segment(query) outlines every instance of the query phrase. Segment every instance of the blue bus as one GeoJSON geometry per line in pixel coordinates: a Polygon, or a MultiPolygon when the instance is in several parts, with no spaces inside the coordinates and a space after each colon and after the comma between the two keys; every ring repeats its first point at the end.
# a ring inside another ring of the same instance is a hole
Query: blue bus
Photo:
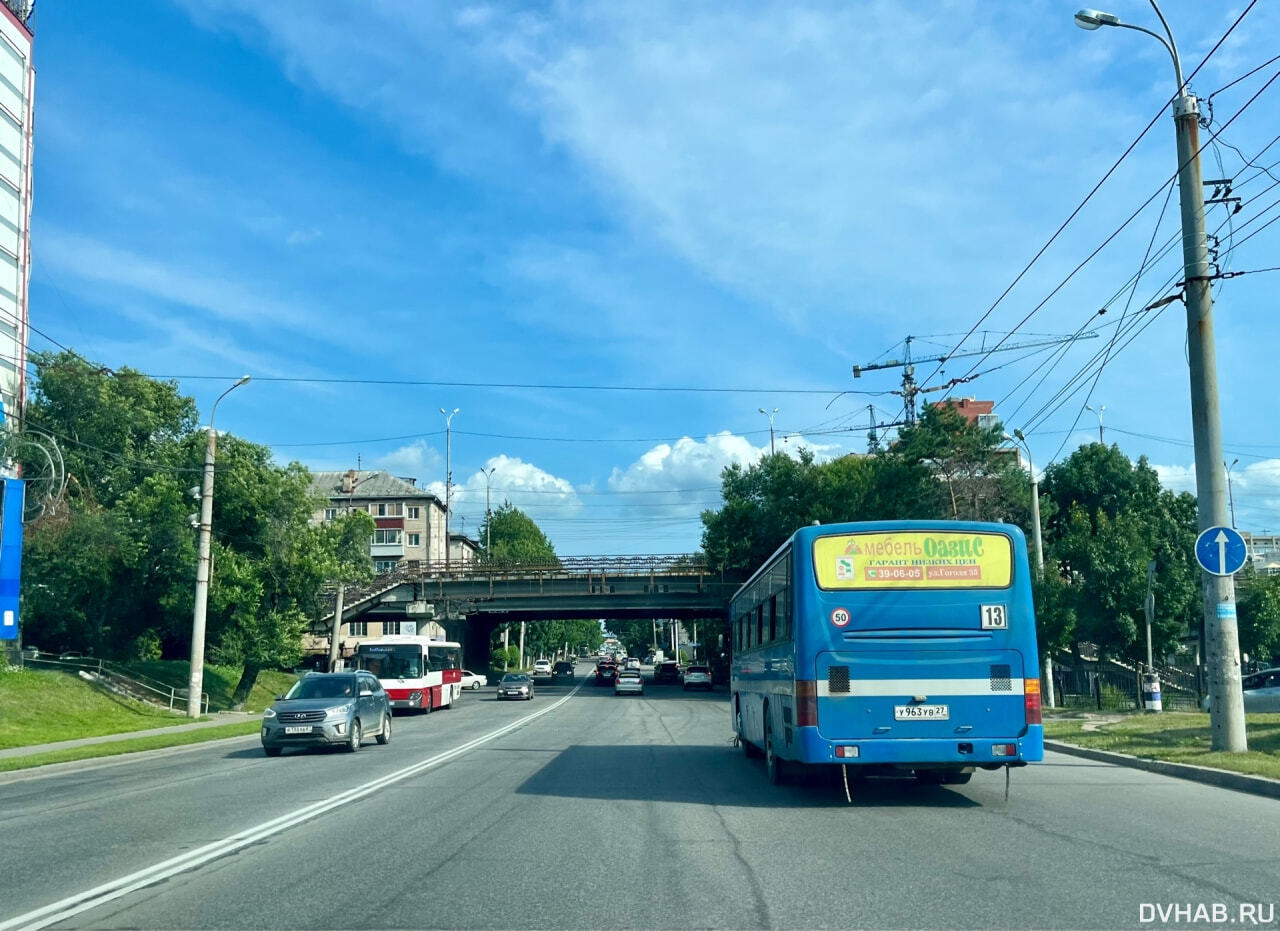
{"type": "Polygon", "coordinates": [[[738,738],[749,756],[764,756],[769,779],[778,784],[792,764],[845,764],[855,776],[878,771],[912,772],[922,783],[967,783],[975,769],[1020,766],[1043,758],[1038,652],[1025,536],[1019,528],[1005,524],[946,521],[898,521],[816,525],[798,529],[733,596],[730,609],[732,648],[731,709],[738,738]]]}

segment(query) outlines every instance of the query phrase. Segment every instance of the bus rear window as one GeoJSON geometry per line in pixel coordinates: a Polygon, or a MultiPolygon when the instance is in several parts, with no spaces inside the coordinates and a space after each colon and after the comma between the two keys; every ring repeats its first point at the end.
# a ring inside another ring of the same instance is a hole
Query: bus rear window
{"type": "Polygon", "coordinates": [[[819,587],[826,590],[930,590],[1007,588],[1012,582],[1012,540],[1001,533],[940,531],[882,531],[820,537],[813,543],[813,558],[819,587]]]}

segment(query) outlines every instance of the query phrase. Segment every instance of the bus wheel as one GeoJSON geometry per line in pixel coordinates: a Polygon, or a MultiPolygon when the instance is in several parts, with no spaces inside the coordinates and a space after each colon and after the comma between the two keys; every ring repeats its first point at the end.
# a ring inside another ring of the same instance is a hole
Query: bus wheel
{"type": "Polygon", "coordinates": [[[433,697],[430,691],[428,690],[425,696],[425,701],[422,708],[422,714],[430,714],[433,709],[433,697]]]}
{"type": "Polygon", "coordinates": [[[786,775],[784,762],[776,756],[771,725],[769,721],[767,707],[766,709],[764,736],[764,751],[766,771],[769,782],[774,785],[782,785],[785,781],[786,775]]]}
{"type": "Polygon", "coordinates": [[[743,733],[741,718],[741,714],[739,711],[737,721],[737,732],[738,740],[747,758],[759,758],[762,754],[761,750],[746,739],[743,733]]]}

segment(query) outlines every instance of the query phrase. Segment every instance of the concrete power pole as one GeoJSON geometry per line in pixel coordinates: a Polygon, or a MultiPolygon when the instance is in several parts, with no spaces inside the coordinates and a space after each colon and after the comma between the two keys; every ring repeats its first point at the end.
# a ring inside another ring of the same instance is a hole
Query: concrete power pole
{"type": "MultiPolygon", "coordinates": [[[[1116,15],[1084,8],[1075,14],[1076,24],[1089,31],[1105,26],[1131,29],[1154,37],[1171,53],[1178,85],[1173,105],[1175,123],[1184,263],[1187,345],[1197,486],[1198,523],[1201,531],[1227,524],[1227,500],[1223,463],[1211,290],[1212,274],[1205,231],[1204,202],[1201,171],[1197,97],[1188,92],[1172,31],[1155,0],[1149,0],[1165,31],[1165,37],[1146,28],[1121,22],[1116,15]]],[[[1233,577],[1202,573],[1206,654],[1210,698],[1211,750],[1245,753],[1247,746],[1241,682],[1241,664],[1233,577]]]]}
{"type": "MultiPolygon", "coordinates": [[[[1179,67],[1180,96],[1174,105],[1179,165],[1179,183],[1182,220],[1188,348],[1199,523],[1200,531],[1227,523],[1227,498],[1223,470],[1218,465],[1223,461],[1214,333],[1210,267],[1206,237],[1198,131],[1198,105],[1195,96],[1185,92],[1179,67]]],[[[1212,750],[1245,753],[1247,744],[1241,682],[1241,664],[1233,577],[1202,573],[1211,723],[1212,750]]]]}

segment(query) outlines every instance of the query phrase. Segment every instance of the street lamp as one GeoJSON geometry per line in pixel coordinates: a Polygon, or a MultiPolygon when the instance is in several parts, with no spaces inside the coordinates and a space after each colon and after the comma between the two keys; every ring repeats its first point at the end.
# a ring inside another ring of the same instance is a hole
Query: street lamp
{"type": "Polygon", "coordinates": [[[250,381],[250,376],[245,374],[216,399],[211,409],[207,437],[205,462],[202,482],[200,519],[198,527],[198,554],[187,703],[187,717],[194,718],[199,717],[202,691],[208,589],[210,574],[211,527],[213,498],[216,433],[214,425],[218,403],[232,391],[250,381]]]}
{"type": "Polygon", "coordinates": [[[490,528],[491,520],[491,509],[490,486],[491,479],[497,467],[494,466],[487,469],[481,469],[480,472],[485,477],[486,485],[486,558],[492,561],[491,544],[491,532],[490,528]]]}
{"type": "Polygon", "coordinates": [[[451,543],[450,538],[450,510],[451,488],[451,423],[453,418],[461,409],[455,408],[451,413],[442,407],[439,412],[446,417],[446,466],[445,537],[445,568],[447,573],[449,568],[451,543]]]}
{"type": "MultiPolygon", "coordinates": [[[[1198,524],[1201,531],[1226,524],[1228,491],[1225,486],[1216,369],[1211,283],[1212,275],[1205,231],[1204,202],[1199,151],[1198,100],[1187,91],[1173,35],[1155,0],[1149,0],[1164,29],[1165,35],[1122,22],[1114,15],[1085,8],[1074,16],[1079,27],[1091,30],[1107,25],[1134,30],[1155,37],[1171,55],[1178,86],[1172,105],[1176,132],[1184,266],[1187,354],[1189,362],[1191,413],[1196,465],[1198,524]]],[[[1211,723],[1211,750],[1245,753],[1247,744],[1240,678],[1241,668],[1233,577],[1204,573],[1202,577],[1211,723]]]]}
{"type": "Polygon", "coordinates": [[[774,418],[779,409],[775,407],[772,412],[767,411],[763,408],[758,409],[759,413],[766,415],[768,417],[770,426],[770,455],[773,456],[775,452],[774,435],[774,418]]]}
{"type": "MultiPolygon", "coordinates": [[[[1036,576],[1038,580],[1043,578],[1044,564],[1038,482],[1029,445],[1021,429],[1015,429],[1012,437],[1006,435],[1005,440],[1018,443],[1027,454],[1031,483],[1031,495],[1033,534],[1036,559],[1036,576]]],[[[1052,655],[1046,652],[1046,698],[1050,709],[1056,706],[1053,677],[1052,655]]]]}
{"type": "Polygon", "coordinates": [[[1239,463],[1239,458],[1234,458],[1230,465],[1226,466],[1226,471],[1228,495],[1232,528],[1236,529],[1236,520],[1234,510],[1234,502],[1231,471],[1235,465],[1239,463]]]}
{"type": "Polygon", "coordinates": [[[1099,443],[1105,447],[1103,419],[1103,414],[1106,409],[1106,405],[1101,405],[1095,410],[1092,406],[1086,405],[1086,409],[1096,414],[1098,420],[1099,436],[1099,443]]]}

